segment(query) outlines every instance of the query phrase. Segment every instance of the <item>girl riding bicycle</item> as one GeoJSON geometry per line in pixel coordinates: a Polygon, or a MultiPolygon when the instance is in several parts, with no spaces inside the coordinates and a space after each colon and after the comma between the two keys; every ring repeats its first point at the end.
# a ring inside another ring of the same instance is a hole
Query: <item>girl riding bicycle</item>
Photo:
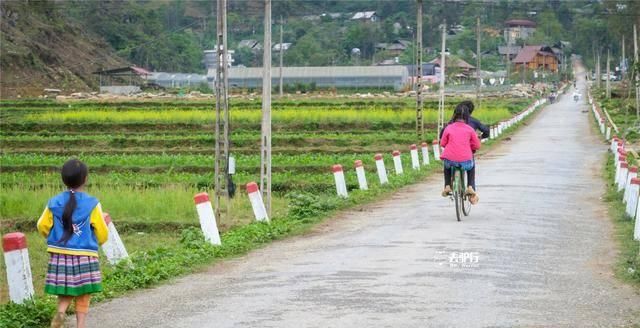
{"type": "MultiPolygon", "coordinates": [[[[481,147],[481,143],[475,131],[467,123],[469,119],[469,111],[467,106],[460,104],[455,108],[452,120],[452,124],[447,125],[443,133],[440,144],[444,149],[441,156],[444,164],[444,180],[445,187],[442,193],[443,197],[447,197],[452,192],[451,185],[451,167],[460,167],[467,171],[471,171],[475,164],[473,156],[473,152],[481,147]]],[[[476,204],[480,198],[475,191],[475,174],[469,174],[468,179],[468,187],[466,192],[470,197],[471,204],[476,204]]]]}

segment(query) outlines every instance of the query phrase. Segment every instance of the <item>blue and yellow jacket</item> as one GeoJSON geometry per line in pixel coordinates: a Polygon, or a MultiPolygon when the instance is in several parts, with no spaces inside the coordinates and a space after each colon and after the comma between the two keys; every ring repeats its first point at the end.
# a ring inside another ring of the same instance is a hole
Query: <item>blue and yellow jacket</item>
{"type": "Polygon", "coordinates": [[[55,253],[73,255],[83,255],[87,256],[98,257],[98,246],[106,242],[108,235],[108,229],[103,218],[101,207],[99,201],[95,198],[83,192],[75,192],[77,205],[72,215],[72,219],[74,231],[70,239],[65,243],[59,242],[64,233],[62,218],[65,206],[70,196],[70,191],[66,191],[57,195],[50,199],[43,213],[37,223],[37,228],[41,235],[47,238],[48,252],[55,253]]]}

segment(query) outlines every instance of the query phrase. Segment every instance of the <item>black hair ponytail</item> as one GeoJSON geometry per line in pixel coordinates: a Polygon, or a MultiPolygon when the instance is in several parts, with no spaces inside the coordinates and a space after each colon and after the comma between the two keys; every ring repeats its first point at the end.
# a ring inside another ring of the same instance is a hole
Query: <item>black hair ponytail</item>
{"type": "Polygon", "coordinates": [[[465,121],[463,122],[468,123],[470,114],[469,115],[469,110],[468,106],[462,103],[458,105],[457,105],[455,109],[452,117],[452,121],[454,122],[460,120],[465,121]]]}
{"type": "Polygon", "coordinates": [[[62,217],[63,229],[64,233],[59,242],[64,244],[71,238],[74,231],[72,216],[77,204],[75,193],[75,189],[79,188],[85,183],[88,172],[87,166],[82,162],[76,159],[71,159],[64,163],[61,172],[61,176],[64,183],[69,189],[70,196],[68,201],[65,205],[62,217]]]}

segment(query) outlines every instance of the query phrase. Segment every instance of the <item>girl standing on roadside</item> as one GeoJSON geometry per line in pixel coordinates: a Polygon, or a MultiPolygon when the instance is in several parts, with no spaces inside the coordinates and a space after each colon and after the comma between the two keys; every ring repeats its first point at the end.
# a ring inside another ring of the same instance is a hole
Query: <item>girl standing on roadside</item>
{"type": "Polygon", "coordinates": [[[98,257],[98,246],[104,243],[108,237],[108,232],[99,201],[84,192],[84,187],[87,181],[88,171],[87,166],[82,162],[76,159],[71,159],[64,163],[61,172],[62,181],[68,189],[50,199],[43,213],[37,223],[38,230],[43,237],[47,238],[47,251],[50,255],[45,285],[45,293],[59,296],[57,312],[52,321],[51,327],[64,327],[65,313],[71,302],[75,298],[76,319],[78,328],[84,328],[90,301],[90,294],[102,291],[101,278],[98,257]]]}

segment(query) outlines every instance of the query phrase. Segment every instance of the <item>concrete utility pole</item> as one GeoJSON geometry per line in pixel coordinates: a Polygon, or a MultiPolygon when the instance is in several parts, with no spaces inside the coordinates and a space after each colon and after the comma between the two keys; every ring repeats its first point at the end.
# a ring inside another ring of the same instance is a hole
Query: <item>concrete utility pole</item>
{"type": "Polygon", "coordinates": [[[476,108],[480,108],[481,103],[480,96],[480,92],[482,80],[481,77],[481,33],[480,18],[481,17],[477,16],[477,49],[476,53],[477,61],[476,69],[477,75],[476,98],[476,108]]]}
{"type": "Polygon", "coordinates": [[[262,104],[262,117],[261,150],[261,170],[260,187],[263,197],[268,215],[271,216],[271,48],[271,0],[265,0],[264,36],[263,59],[262,104]]]}
{"type": "Polygon", "coordinates": [[[607,48],[607,69],[606,88],[606,95],[607,99],[610,99],[611,98],[610,79],[610,48],[607,48]]]}
{"type": "Polygon", "coordinates": [[[279,84],[279,97],[282,98],[283,96],[283,50],[284,52],[283,45],[283,27],[284,21],[281,15],[280,22],[281,20],[280,31],[280,49],[279,57],[280,61],[279,70],[279,75],[280,79],[279,84]]]}
{"type": "Polygon", "coordinates": [[[511,59],[510,60],[511,52],[511,47],[510,43],[511,39],[510,37],[510,33],[507,33],[507,44],[506,63],[506,76],[505,83],[509,84],[510,73],[510,69],[511,59]]]}
{"type": "MultiPolygon", "coordinates": [[[[638,120],[640,120],[640,79],[638,75],[639,72],[635,72],[635,80],[636,84],[635,88],[636,102],[636,115],[638,120]]],[[[634,26],[634,64],[637,68],[638,58],[639,60],[638,49],[638,44],[637,27],[635,23],[634,26]]]]}
{"type": "Polygon", "coordinates": [[[597,58],[596,79],[597,79],[596,84],[598,88],[601,86],[601,64],[600,55],[600,51],[598,48],[597,53],[597,58]]]}
{"type": "Polygon", "coordinates": [[[445,75],[446,61],[446,57],[445,53],[446,45],[446,18],[443,22],[442,27],[441,61],[440,87],[439,107],[438,108],[439,112],[438,119],[438,128],[436,132],[437,140],[440,141],[439,136],[442,129],[444,125],[444,111],[445,89],[445,81],[446,73],[445,75]]]}
{"type": "Polygon", "coordinates": [[[622,39],[622,63],[621,67],[622,79],[624,79],[626,74],[625,74],[626,69],[623,69],[626,62],[625,57],[625,37],[623,34],[622,39]]]}
{"type": "Polygon", "coordinates": [[[227,62],[227,24],[226,20],[227,4],[227,0],[217,0],[217,38],[216,51],[217,60],[216,81],[215,85],[216,89],[216,114],[215,135],[216,139],[215,148],[215,179],[214,183],[215,189],[214,203],[215,209],[215,216],[219,221],[221,218],[221,197],[226,197],[228,205],[229,197],[228,188],[229,128],[228,93],[227,87],[228,85],[227,62]]]}
{"type": "Polygon", "coordinates": [[[422,11],[423,7],[422,0],[417,0],[417,23],[416,52],[416,86],[417,84],[416,93],[416,131],[418,140],[422,140],[424,135],[423,113],[422,86],[422,48],[422,11]]]}

